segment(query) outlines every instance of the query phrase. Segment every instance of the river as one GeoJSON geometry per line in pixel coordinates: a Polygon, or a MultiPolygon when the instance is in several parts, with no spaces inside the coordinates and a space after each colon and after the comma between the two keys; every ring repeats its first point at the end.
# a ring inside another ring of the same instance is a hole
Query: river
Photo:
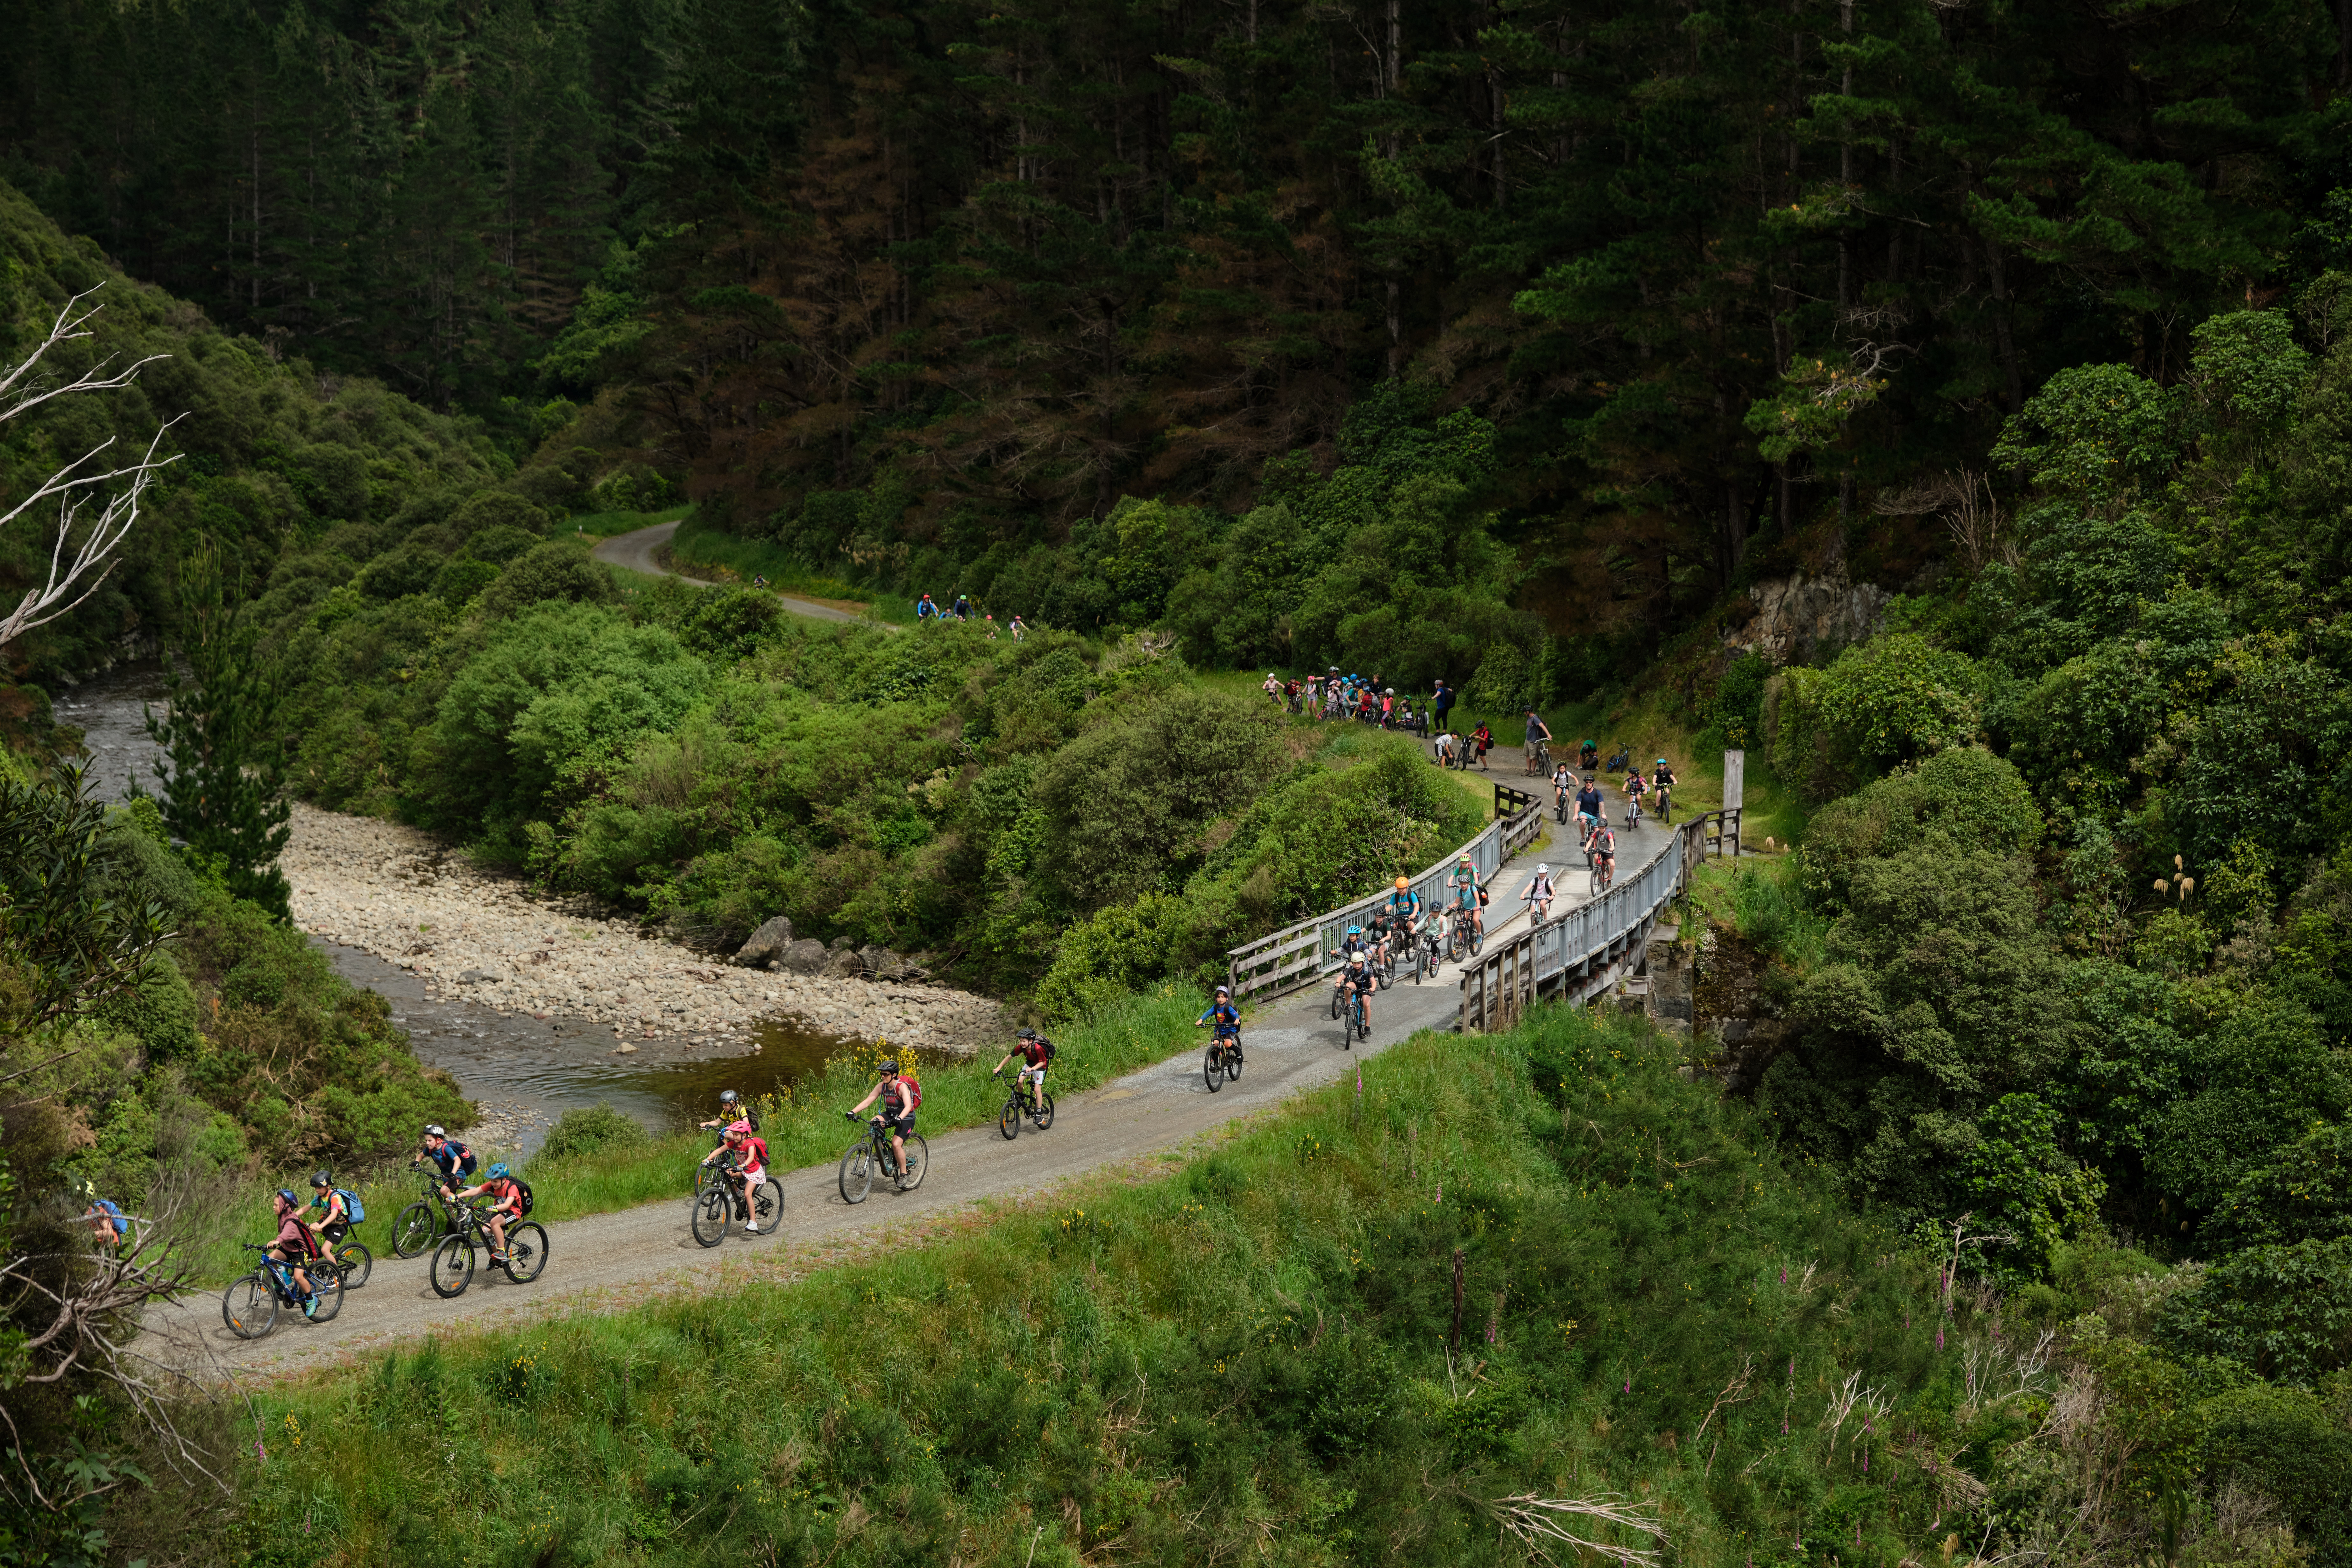
{"type": "MultiPolygon", "coordinates": [[[[312,942],[344,978],[384,996],[420,1060],[448,1071],[486,1113],[485,1145],[526,1155],[538,1145],[548,1124],[565,1110],[608,1103],[656,1130],[711,1114],[719,1091],[731,1086],[745,1093],[780,1092],[821,1071],[825,1061],[850,1041],[768,1019],[734,1051],[688,1047],[679,1041],[660,1041],[627,1056],[614,1053],[612,1030],[581,1020],[532,1019],[428,996],[422,979],[364,949],[313,938],[312,942]]],[[[121,799],[134,781],[152,792],[160,787],[152,768],[161,751],[144,731],[144,710],[164,706],[164,676],[158,663],[142,660],[64,689],[53,699],[57,720],[83,731],[91,790],[108,801],[121,799]]]]}

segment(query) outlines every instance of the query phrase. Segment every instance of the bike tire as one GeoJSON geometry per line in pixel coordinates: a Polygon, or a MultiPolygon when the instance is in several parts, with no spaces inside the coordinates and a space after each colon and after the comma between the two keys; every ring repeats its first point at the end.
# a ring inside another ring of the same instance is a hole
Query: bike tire
{"type": "Polygon", "coordinates": [[[840,1194],[845,1203],[856,1205],[865,1201],[871,1188],[874,1163],[866,1140],[861,1139],[845,1151],[840,1163],[838,1180],[840,1194]]]}
{"type": "Polygon", "coordinates": [[[1001,1136],[1007,1141],[1016,1140],[1019,1132],[1022,1115],[1018,1094],[1009,1099],[1001,1110],[997,1124],[1001,1136]]]}
{"type": "Polygon", "coordinates": [[[340,1270],[331,1258],[314,1260],[305,1267],[311,1281],[314,1304],[308,1320],[315,1324],[330,1322],[339,1313],[342,1304],[345,1284],[340,1270]]]}
{"type": "Polygon", "coordinates": [[[1045,1092],[1040,1089],[1040,1109],[1032,1116],[1035,1126],[1040,1132],[1049,1129],[1054,1122],[1055,1111],[1055,1102],[1051,1094],[1045,1092]]]}
{"type": "Polygon", "coordinates": [[[1483,932],[1474,926],[1467,938],[1469,954],[1474,957],[1479,956],[1483,950],[1484,939],[1483,932]]]}
{"type": "Polygon", "coordinates": [[[782,1200],[782,1189],[773,1180],[763,1179],[752,1192],[751,1205],[753,1222],[759,1226],[762,1234],[772,1233],[780,1221],[782,1200]]]}
{"type": "Polygon", "coordinates": [[[1335,1021],[1341,1017],[1344,1007],[1344,990],[1335,985],[1330,1004],[1330,1016],[1335,1021]]]}
{"type": "Polygon", "coordinates": [[[1457,929],[1449,931],[1446,940],[1446,961],[1459,963],[1465,955],[1466,949],[1461,932],[1457,929]]]}
{"type": "Polygon", "coordinates": [[[463,1294],[471,1283],[476,1265],[474,1249],[467,1238],[462,1235],[455,1235],[445,1239],[434,1251],[429,1267],[429,1282],[436,1294],[445,1299],[453,1299],[463,1294]]]}
{"type": "Polygon", "coordinates": [[[262,1274],[249,1274],[233,1282],[224,1293],[222,1306],[224,1323],[239,1339],[252,1341],[268,1335],[276,1325],[279,1304],[274,1283],[262,1274]]]}
{"type": "Polygon", "coordinates": [[[928,1171],[928,1145],[921,1135],[910,1134],[905,1137],[906,1154],[905,1165],[897,1179],[899,1192],[910,1192],[919,1187],[928,1171]]]}
{"type": "Polygon", "coordinates": [[[1237,1081],[1242,1074],[1243,1065],[1237,1036],[1234,1042],[1227,1048],[1223,1069],[1225,1077],[1229,1082],[1237,1081]]]}
{"type": "Polygon", "coordinates": [[[1203,1079],[1209,1092],[1215,1093],[1222,1089],[1223,1079],[1222,1046],[1213,1042],[1204,1051],[1202,1070],[1203,1079]]]}
{"type": "Polygon", "coordinates": [[[547,1232],[538,1223],[526,1221],[507,1230],[508,1260],[505,1269],[510,1280],[517,1284],[527,1284],[535,1281],[543,1270],[549,1255],[547,1232]]]}
{"type": "Polygon", "coordinates": [[[717,1246],[723,1241],[733,1222],[733,1206],[730,1196],[720,1187],[707,1187],[693,1201],[690,1213],[690,1229],[697,1243],[707,1249],[717,1246]]]}
{"type": "Polygon", "coordinates": [[[430,1250],[439,1228],[437,1217],[429,1204],[418,1201],[403,1209],[394,1222],[391,1238],[394,1256],[404,1259],[414,1258],[430,1250]]]}
{"type": "Polygon", "coordinates": [[[341,1275],[345,1290],[355,1290],[362,1287],[372,1274],[373,1258],[371,1251],[362,1244],[356,1241],[347,1241],[332,1249],[332,1256],[341,1275]]]}

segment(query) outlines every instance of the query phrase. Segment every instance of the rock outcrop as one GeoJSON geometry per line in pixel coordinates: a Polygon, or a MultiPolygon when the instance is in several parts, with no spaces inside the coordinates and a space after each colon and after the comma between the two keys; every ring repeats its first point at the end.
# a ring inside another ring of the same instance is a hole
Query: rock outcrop
{"type": "Polygon", "coordinates": [[[1822,654],[1867,639],[1880,629],[1891,593],[1874,584],[1851,582],[1842,575],[1811,577],[1800,573],[1750,586],[1746,605],[1736,607],[1721,635],[1727,651],[1759,653],[1777,664],[1813,663],[1822,654]]]}

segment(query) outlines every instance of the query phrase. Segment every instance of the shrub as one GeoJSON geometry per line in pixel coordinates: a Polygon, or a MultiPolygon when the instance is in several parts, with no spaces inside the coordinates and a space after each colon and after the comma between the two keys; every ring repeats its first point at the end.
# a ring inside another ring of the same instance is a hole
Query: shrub
{"type": "Polygon", "coordinates": [[[2158,1316],[2159,1336],[2182,1354],[2227,1356],[2264,1377],[2302,1387],[2312,1387],[2323,1375],[2352,1364],[2352,1240],[2308,1240],[2289,1245],[2255,1247],[2234,1254],[2211,1266],[2197,1287],[2170,1300],[2158,1316]]]}
{"type": "Polygon", "coordinates": [[[593,604],[605,602],[614,595],[610,578],[576,541],[562,540],[538,545],[511,561],[485,592],[482,607],[493,621],[512,617],[530,606],[550,601],[593,604]]]}
{"type": "Polygon", "coordinates": [[[1061,939],[1054,963],[1039,984],[1035,1000],[1040,1009],[1057,1023],[1089,1019],[1105,1006],[1167,973],[1181,945],[1190,910],[1185,899],[1150,892],[1131,902],[1107,908],[1070,926],[1061,939]]]}
{"type": "Polygon", "coordinates": [[[542,1159],[554,1160],[595,1154],[607,1149],[629,1147],[650,1142],[650,1135],[636,1121],[605,1103],[564,1112],[549,1129],[538,1153],[542,1159]]]}
{"type": "Polygon", "coordinates": [[[1804,876],[1809,893],[1842,905],[1855,868],[1864,861],[1905,851],[1932,837],[1958,850],[1982,850],[2003,855],[2029,853],[2040,843],[2044,825],[2034,797],[2014,766],[1979,746],[1947,750],[1899,771],[1822,809],[1808,825],[1803,842],[1804,876]]]}

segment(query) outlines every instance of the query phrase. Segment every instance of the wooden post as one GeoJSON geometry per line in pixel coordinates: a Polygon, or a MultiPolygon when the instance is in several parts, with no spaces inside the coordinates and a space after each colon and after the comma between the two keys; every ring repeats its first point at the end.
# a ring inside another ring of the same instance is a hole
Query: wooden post
{"type": "Polygon", "coordinates": [[[1744,804],[1744,749],[1727,749],[1724,754],[1723,816],[1721,824],[1730,841],[1729,854],[1736,859],[1738,852],[1738,820],[1744,804]]]}

